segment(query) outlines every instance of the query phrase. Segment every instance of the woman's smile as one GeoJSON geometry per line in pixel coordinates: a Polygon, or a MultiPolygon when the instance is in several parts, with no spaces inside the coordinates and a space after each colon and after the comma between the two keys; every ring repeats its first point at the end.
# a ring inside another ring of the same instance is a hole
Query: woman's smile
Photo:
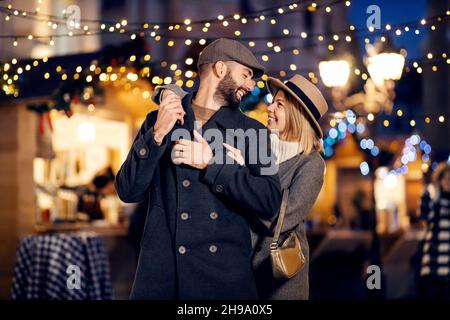
{"type": "Polygon", "coordinates": [[[275,124],[277,121],[277,119],[275,115],[273,114],[275,113],[269,113],[268,116],[268,124],[269,126],[275,124]]]}

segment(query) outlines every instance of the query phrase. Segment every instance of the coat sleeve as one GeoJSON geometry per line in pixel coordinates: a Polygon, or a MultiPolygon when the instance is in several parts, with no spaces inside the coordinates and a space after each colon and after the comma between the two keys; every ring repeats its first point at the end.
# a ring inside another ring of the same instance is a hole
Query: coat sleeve
{"type": "MultiPolygon", "coordinates": [[[[224,164],[213,163],[208,165],[201,175],[201,180],[208,185],[213,193],[224,196],[245,210],[250,210],[251,214],[263,218],[270,218],[277,214],[281,201],[281,194],[280,183],[277,170],[263,170],[273,166],[273,161],[269,164],[262,164],[259,149],[256,164],[247,164],[243,166],[235,162],[231,159],[227,159],[224,164]]],[[[270,137],[267,135],[267,145],[270,146],[270,137]]]]}
{"type": "Polygon", "coordinates": [[[154,140],[153,129],[157,116],[157,111],[148,114],[137,135],[133,142],[132,146],[125,161],[122,165],[116,177],[115,183],[117,194],[121,200],[128,203],[139,202],[143,200],[146,192],[151,184],[153,175],[161,157],[168,146],[168,140],[166,136],[159,146],[154,140]]]}
{"type": "Polygon", "coordinates": [[[313,158],[304,165],[297,173],[294,177],[289,187],[289,195],[286,210],[284,223],[282,228],[282,232],[294,229],[296,226],[304,221],[316,201],[322,187],[323,183],[325,165],[323,160],[319,156],[313,158]]]}
{"type": "MultiPolygon", "coordinates": [[[[316,201],[323,184],[325,164],[319,155],[318,157],[312,158],[300,168],[296,172],[289,183],[289,195],[286,208],[285,217],[281,232],[284,232],[292,230],[305,220],[312,207],[316,201]]],[[[278,215],[269,219],[258,219],[253,221],[256,232],[262,235],[273,237],[273,233],[277,223],[278,215]]]]}

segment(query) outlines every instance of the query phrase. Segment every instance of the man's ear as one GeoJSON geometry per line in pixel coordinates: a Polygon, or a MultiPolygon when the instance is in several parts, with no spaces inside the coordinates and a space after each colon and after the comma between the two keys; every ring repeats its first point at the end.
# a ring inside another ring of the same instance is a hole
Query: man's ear
{"type": "Polygon", "coordinates": [[[222,78],[226,75],[228,68],[228,66],[222,61],[218,61],[214,63],[213,67],[213,71],[215,75],[216,76],[220,79],[224,79],[222,78]]]}

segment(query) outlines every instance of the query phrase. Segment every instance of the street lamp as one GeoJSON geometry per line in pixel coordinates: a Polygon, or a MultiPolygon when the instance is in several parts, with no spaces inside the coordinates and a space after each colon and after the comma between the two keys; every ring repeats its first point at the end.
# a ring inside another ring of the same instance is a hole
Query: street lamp
{"type": "Polygon", "coordinates": [[[384,52],[382,53],[376,54],[368,57],[367,64],[367,68],[371,78],[374,82],[377,87],[383,87],[386,81],[394,80],[399,80],[401,77],[405,61],[405,57],[401,54],[392,52],[384,52]]]}
{"type": "Polygon", "coordinates": [[[322,80],[325,86],[331,88],[331,95],[334,105],[336,109],[345,109],[345,106],[343,105],[343,101],[347,95],[348,88],[349,88],[348,84],[350,73],[350,63],[345,59],[339,59],[335,56],[329,60],[321,61],[319,64],[319,73],[322,80]]]}
{"type": "Polygon", "coordinates": [[[331,98],[336,109],[345,109],[352,108],[358,111],[362,109],[368,113],[376,113],[382,111],[391,112],[395,95],[395,82],[401,78],[405,62],[405,51],[401,49],[400,53],[395,52],[390,44],[385,42],[366,45],[367,56],[364,60],[366,66],[370,77],[365,79],[364,91],[353,94],[349,96],[348,93],[350,89],[348,85],[350,73],[350,65],[347,59],[331,59],[327,61],[320,61],[319,68],[320,75],[325,86],[331,88],[331,98]]]}
{"type": "Polygon", "coordinates": [[[382,111],[389,113],[392,111],[393,103],[395,96],[395,82],[401,78],[405,62],[405,51],[401,49],[400,53],[396,53],[389,42],[378,42],[378,43],[366,45],[367,56],[365,61],[370,77],[367,81],[364,87],[366,95],[364,106],[365,111],[370,113],[382,111]]]}
{"type": "Polygon", "coordinates": [[[333,87],[344,87],[347,83],[349,78],[350,72],[350,65],[347,61],[343,60],[331,60],[329,61],[321,61],[319,64],[319,72],[323,82],[325,86],[332,88],[333,87]]]}

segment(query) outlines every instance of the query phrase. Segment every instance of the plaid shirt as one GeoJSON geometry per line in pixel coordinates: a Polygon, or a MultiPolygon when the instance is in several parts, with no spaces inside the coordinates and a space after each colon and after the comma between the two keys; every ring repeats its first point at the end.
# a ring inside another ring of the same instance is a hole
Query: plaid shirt
{"type": "Polygon", "coordinates": [[[76,300],[101,300],[114,298],[111,284],[108,258],[103,241],[100,237],[83,233],[72,233],[70,234],[36,235],[27,236],[20,241],[12,287],[12,299],[76,300]],[[75,279],[79,274],[79,287],[75,279]]]}

